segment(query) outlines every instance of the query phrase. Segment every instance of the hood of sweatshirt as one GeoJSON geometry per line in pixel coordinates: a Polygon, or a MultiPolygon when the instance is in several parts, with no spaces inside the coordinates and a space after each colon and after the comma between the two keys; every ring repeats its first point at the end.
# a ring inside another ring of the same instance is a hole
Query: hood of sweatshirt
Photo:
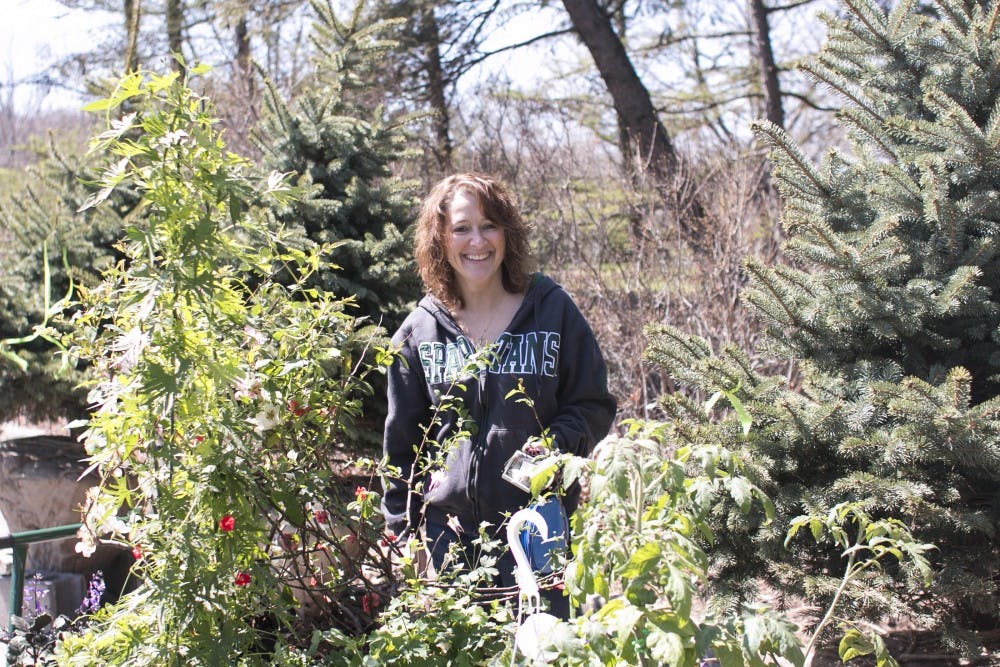
{"type": "MultiPolygon", "coordinates": [[[[391,462],[406,471],[417,465],[419,473],[412,475],[420,497],[415,503],[406,497],[418,492],[398,485],[388,487],[382,504],[389,526],[412,525],[420,519],[412,514],[415,507],[423,506],[427,519],[443,523],[455,517],[464,531],[474,535],[483,520],[500,527],[505,516],[529,504],[529,495],[503,478],[503,470],[511,456],[522,448],[528,438],[549,432],[560,450],[585,456],[608,431],[615,413],[615,400],[607,391],[605,365],[589,326],[568,294],[552,279],[536,273],[517,312],[489,351],[489,359],[475,364],[477,351],[449,311],[435,296],[424,297],[393,338],[401,347],[405,363],[394,365],[389,374],[389,415],[386,422],[384,449],[391,462]],[[454,399],[461,405],[438,411],[434,407],[454,399]]],[[[577,493],[570,493],[566,499],[567,510],[575,509],[577,493]]]]}
{"type": "MultiPolygon", "coordinates": [[[[541,273],[537,273],[532,276],[530,285],[520,306],[507,327],[511,331],[522,328],[526,318],[537,319],[536,309],[546,296],[556,290],[560,290],[561,286],[551,278],[541,273]]],[[[438,298],[432,295],[425,295],[418,304],[418,308],[427,312],[443,327],[455,336],[463,336],[464,334],[451,312],[438,298]]]]}

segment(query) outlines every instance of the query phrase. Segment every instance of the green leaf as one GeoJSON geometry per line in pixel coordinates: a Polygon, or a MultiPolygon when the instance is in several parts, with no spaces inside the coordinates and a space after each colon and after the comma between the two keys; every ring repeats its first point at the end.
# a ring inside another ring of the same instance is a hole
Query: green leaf
{"type": "Polygon", "coordinates": [[[293,525],[300,528],[305,522],[305,516],[303,507],[299,500],[298,496],[294,492],[283,489],[277,489],[272,495],[272,500],[276,506],[281,510],[286,520],[293,525]]]}
{"type": "Polygon", "coordinates": [[[875,646],[868,637],[856,629],[852,628],[847,631],[839,644],[838,650],[841,661],[846,662],[857,657],[868,655],[874,652],[875,646]]]}
{"type": "Polygon", "coordinates": [[[733,498],[736,502],[741,512],[746,513],[751,509],[752,499],[753,498],[752,487],[747,479],[740,477],[733,477],[730,483],[730,492],[733,498]]]}
{"type": "Polygon", "coordinates": [[[628,563],[622,572],[622,577],[626,579],[633,579],[647,574],[655,565],[661,556],[662,552],[659,544],[652,542],[646,542],[637,551],[633,553],[628,563]]]}
{"type": "Polygon", "coordinates": [[[727,392],[726,396],[735,411],[738,421],[742,427],[742,431],[744,436],[748,435],[752,427],[753,421],[751,415],[746,409],[741,401],[734,392],[727,392]]]}
{"type": "Polygon", "coordinates": [[[676,666],[682,664],[685,656],[685,649],[683,640],[677,633],[666,632],[655,626],[649,626],[646,640],[646,644],[652,657],[656,660],[657,664],[676,666]]]}

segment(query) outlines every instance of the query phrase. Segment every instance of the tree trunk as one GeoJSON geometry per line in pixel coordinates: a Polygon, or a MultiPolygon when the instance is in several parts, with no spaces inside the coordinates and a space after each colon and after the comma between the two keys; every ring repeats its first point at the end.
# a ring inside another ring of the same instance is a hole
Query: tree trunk
{"type": "Polygon", "coordinates": [[[446,94],[447,81],[443,68],[440,52],[440,36],[439,29],[432,5],[425,4],[421,11],[421,37],[427,70],[429,103],[434,111],[433,125],[435,138],[434,156],[442,172],[449,173],[453,170],[453,147],[450,135],[450,115],[446,94]]]}
{"type": "Polygon", "coordinates": [[[124,11],[126,26],[126,48],[124,60],[124,68],[126,73],[137,71],[139,65],[138,48],[138,42],[141,8],[141,0],[124,0],[124,11]]]}
{"type": "Polygon", "coordinates": [[[236,57],[237,75],[242,77],[243,85],[247,93],[247,99],[252,100],[254,96],[254,83],[247,12],[245,9],[236,22],[234,33],[236,50],[236,57]]]}
{"type": "MultiPolygon", "coordinates": [[[[182,56],[183,52],[183,36],[182,32],[184,13],[183,4],[183,0],[167,0],[166,7],[166,26],[169,50],[172,56],[182,56]]],[[[186,74],[186,68],[182,61],[172,57],[172,67],[183,76],[186,74]]]]}
{"type": "Polygon", "coordinates": [[[755,48],[760,71],[761,82],[765,103],[765,118],[779,127],[784,128],[784,116],[778,71],[774,58],[770,35],[768,17],[769,10],[764,4],[764,0],[749,0],[749,6],[750,14],[753,25],[755,48]]]}
{"type": "Polygon", "coordinates": [[[704,212],[696,197],[687,193],[689,189],[674,182],[680,165],[668,134],[658,117],[647,89],[641,81],[628,56],[622,42],[614,30],[611,17],[601,9],[595,0],[563,0],[563,4],[569,15],[574,28],[589,51],[611,96],[623,136],[630,145],[622,146],[623,156],[635,156],[629,169],[639,172],[647,168],[655,179],[658,190],[668,205],[676,209],[681,232],[694,249],[699,249],[704,238],[703,220],[704,212]]]}

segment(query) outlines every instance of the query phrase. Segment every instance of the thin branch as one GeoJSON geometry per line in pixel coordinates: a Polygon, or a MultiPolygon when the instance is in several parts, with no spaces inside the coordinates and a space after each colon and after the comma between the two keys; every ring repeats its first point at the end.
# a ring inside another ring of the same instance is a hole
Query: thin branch
{"type": "Polygon", "coordinates": [[[507,45],[490,51],[482,52],[476,57],[469,60],[463,61],[461,65],[454,65],[459,59],[452,60],[449,64],[454,66],[452,80],[456,80],[473,68],[491,57],[505,52],[514,50],[531,45],[544,40],[573,33],[573,29],[567,28],[541,34],[526,40],[507,45]]]}
{"type": "Polygon", "coordinates": [[[791,10],[805,5],[813,3],[816,0],[798,0],[785,5],[781,5],[769,8],[767,11],[768,13],[791,10]]]}

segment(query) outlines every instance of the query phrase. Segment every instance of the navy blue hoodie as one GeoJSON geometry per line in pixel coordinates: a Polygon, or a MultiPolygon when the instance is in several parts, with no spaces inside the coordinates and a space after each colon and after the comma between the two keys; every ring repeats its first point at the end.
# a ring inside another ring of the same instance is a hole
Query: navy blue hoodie
{"type": "MultiPolygon", "coordinates": [[[[607,390],[606,367],[591,328],[568,294],[550,278],[536,273],[518,311],[496,343],[491,363],[471,372],[468,362],[476,350],[445,306],[435,297],[425,296],[392,338],[402,352],[390,369],[388,379],[389,408],[384,431],[384,454],[402,473],[385,486],[382,507],[388,530],[398,534],[417,527],[424,511],[428,520],[444,524],[449,516],[457,517],[464,533],[475,535],[482,520],[499,527],[505,515],[526,506],[529,495],[501,478],[504,463],[529,439],[548,427],[559,450],[586,457],[611,428],[617,403],[607,390]],[[438,422],[424,438],[424,430],[443,395],[458,396],[475,426],[464,425],[472,434],[449,449],[444,466],[408,483],[418,448],[423,459],[459,429],[458,411],[442,410],[438,422]],[[518,387],[519,379],[535,405],[533,409],[507,394],[518,387]]],[[[563,498],[568,511],[573,512],[578,501],[578,491],[563,498]]]]}

